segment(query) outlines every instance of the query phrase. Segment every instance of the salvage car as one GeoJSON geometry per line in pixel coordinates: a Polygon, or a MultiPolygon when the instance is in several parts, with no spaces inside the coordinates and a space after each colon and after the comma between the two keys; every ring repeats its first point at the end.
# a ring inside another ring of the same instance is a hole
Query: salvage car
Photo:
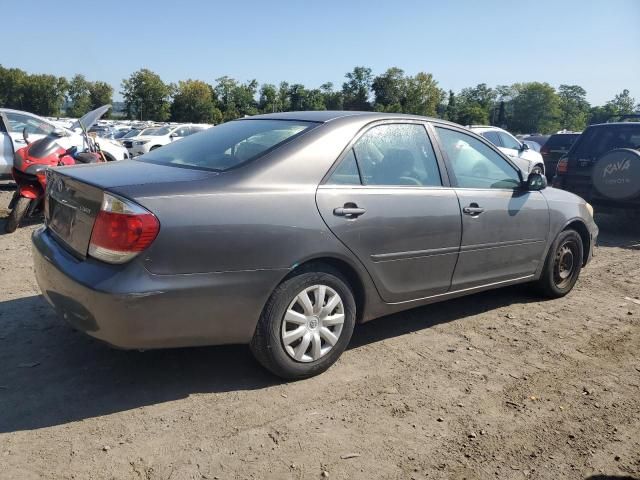
{"type": "MultiPolygon", "coordinates": [[[[80,151],[84,150],[84,139],[81,133],[80,126],[76,120],[69,128],[64,128],[36,115],[26,112],[8,109],[0,108],[0,178],[11,178],[11,171],[13,164],[14,152],[27,144],[23,136],[26,134],[30,142],[38,140],[58,130],[61,134],[58,143],[65,148],[76,146],[80,151]]],[[[106,138],[99,138],[96,142],[104,153],[108,161],[124,160],[130,157],[127,150],[117,142],[106,138]]]]}
{"type": "Polygon", "coordinates": [[[203,125],[196,125],[187,124],[183,125],[171,125],[158,128],[148,131],[144,131],[138,136],[131,140],[131,147],[127,148],[132,157],[144,154],[168,144],[174,141],[202,131],[211,127],[203,125]]]}
{"type": "Polygon", "coordinates": [[[35,274],[43,295],[70,325],[118,348],[143,349],[238,343],[248,343],[259,362],[280,377],[295,379],[318,374],[334,363],[349,343],[355,324],[414,307],[513,284],[532,282],[546,297],[563,297],[574,287],[583,266],[590,260],[598,232],[590,205],[573,194],[547,187],[545,177],[535,172],[526,176],[508,156],[482,137],[461,126],[441,120],[408,115],[328,111],[267,114],[228,122],[134,159],[100,166],[83,165],[49,171],[45,226],[33,232],[35,274]]]}
{"type": "Polygon", "coordinates": [[[484,137],[492,143],[508,156],[526,173],[532,173],[545,174],[545,169],[544,159],[541,154],[524,142],[522,142],[505,130],[498,127],[492,126],[473,125],[468,128],[484,137]]]}

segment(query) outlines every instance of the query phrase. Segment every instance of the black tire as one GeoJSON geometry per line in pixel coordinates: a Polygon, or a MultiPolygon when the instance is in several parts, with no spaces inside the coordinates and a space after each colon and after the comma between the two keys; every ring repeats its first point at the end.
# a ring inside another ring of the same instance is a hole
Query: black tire
{"type": "Polygon", "coordinates": [[[23,197],[19,197],[16,202],[6,222],[5,227],[5,233],[13,233],[18,228],[24,217],[30,205],[31,199],[23,197]]]}
{"type": "Polygon", "coordinates": [[[584,249],[581,237],[575,230],[568,229],[561,232],[556,239],[551,247],[546,259],[542,274],[537,283],[538,288],[543,295],[549,298],[559,298],[564,296],[570,292],[578,279],[582,267],[584,255],[584,249]]]}
{"type": "Polygon", "coordinates": [[[356,306],[354,296],[348,283],[338,271],[328,266],[318,265],[309,270],[303,271],[281,283],[275,290],[267,302],[260,317],[256,330],[250,344],[251,351],[260,364],[279,377],[290,380],[296,380],[311,377],[327,370],[339,357],[347,347],[352,335],[355,324],[356,314],[356,306]],[[305,289],[317,285],[324,285],[334,290],[339,296],[343,303],[344,321],[341,332],[337,341],[328,352],[316,360],[305,362],[295,360],[285,349],[281,335],[285,313],[299,293],[305,289]]]}

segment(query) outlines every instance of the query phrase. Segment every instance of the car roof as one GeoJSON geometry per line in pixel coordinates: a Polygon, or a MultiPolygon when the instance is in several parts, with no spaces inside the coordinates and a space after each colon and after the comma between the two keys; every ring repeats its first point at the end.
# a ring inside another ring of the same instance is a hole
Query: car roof
{"type": "Polygon", "coordinates": [[[372,121],[390,119],[411,119],[423,121],[430,121],[449,124],[459,126],[459,125],[441,119],[407,114],[358,111],[296,111],[294,112],[281,112],[244,117],[236,120],[253,119],[295,120],[325,123],[336,120],[351,117],[355,119],[372,121]]]}
{"type": "Polygon", "coordinates": [[[589,128],[592,127],[617,126],[626,126],[633,125],[640,126],[640,122],[631,121],[628,121],[624,122],[612,122],[596,124],[589,125],[589,128]]]}

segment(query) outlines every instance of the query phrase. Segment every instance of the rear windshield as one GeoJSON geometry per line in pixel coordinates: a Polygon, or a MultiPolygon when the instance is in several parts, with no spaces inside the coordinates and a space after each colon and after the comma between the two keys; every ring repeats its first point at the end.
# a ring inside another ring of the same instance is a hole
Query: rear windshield
{"type": "Polygon", "coordinates": [[[219,171],[224,171],[239,166],[260,156],[312,128],[318,125],[317,123],[300,121],[246,119],[229,122],[190,136],[144,155],[136,160],[155,163],[219,171]]]}
{"type": "Polygon", "coordinates": [[[571,150],[570,155],[579,158],[589,158],[594,159],[598,158],[608,151],[618,148],[623,148],[640,149],[640,125],[636,124],[629,124],[627,125],[613,125],[597,127],[590,127],[582,134],[571,150]]]}
{"type": "Polygon", "coordinates": [[[552,135],[547,141],[545,145],[547,148],[562,147],[568,148],[572,145],[574,141],[578,138],[580,134],[560,134],[552,135]]]}

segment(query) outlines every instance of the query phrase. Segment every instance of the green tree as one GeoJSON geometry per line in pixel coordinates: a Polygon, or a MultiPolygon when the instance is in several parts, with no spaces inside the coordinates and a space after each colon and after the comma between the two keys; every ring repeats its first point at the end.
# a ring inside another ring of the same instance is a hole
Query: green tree
{"type": "Polygon", "coordinates": [[[27,111],[44,116],[58,116],[65,101],[65,96],[68,86],[67,80],[63,77],[56,77],[52,75],[36,74],[27,77],[22,89],[23,94],[22,99],[22,108],[27,111]]]}
{"type": "Polygon", "coordinates": [[[260,95],[258,104],[258,108],[261,113],[270,113],[278,111],[278,92],[276,86],[272,84],[263,84],[260,89],[260,95]]]}
{"type": "Polygon", "coordinates": [[[326,110],[343,110],[343,96],[342,92],[338,91],[334,91],[334,86],[332,82],[326,82],[320,86],[320,90],[322,94],[323,98],[324,106],[326,110]]]}
{"type": "Polygon", "coordinates": [[[123,80],[121,93],[124,98],[125,109],[127,113],[128,118],[133,119],[163,121],[167,120],[170,115],[170,105],[169,101],[172,93],[172,86],[164,83],[159,75],[147,69],[142,69],[132,74],[128,79],[123,80]]]}
{"type": "Polygon", "coordinates": [[[438,83],[430,73],[420,72],[413,77],[408,77],[406,84],[406,94],[404,99],[403,110],[406,113],[427,116],[436,116],[438,112],[438,108],[444,99],[446,95],[444,91],[438,87],[438,83]]]}
{"type": "Polygon", "coordinates": [[[376,111],[389,112],[403,112],[402,105],[405,101],[407,93],[407,85],[408,81],[402,69],[396,67],[392,67],[382,74],[377,76],[373,79],[372,86],[375,95],[374,108],[376,111]]]}
{"type": "Polygon", "coordinates": [[[458,108],[456,96],[454,92],[450,89],[448,96],[448,100],[445,112],[445,119],[455,122],[458,116],[458,108]]]}
{"type": "Polygon", "coordinates": [[[279,109],[278,111],[286,112],[287,111],[291,111],[290,87],[287,82],[284,81],[279,84],[277,96],[277,104],[279,109]]]}
{"type": "Polygon", "coordinates": [[[255,99],[257,93],[258,83],[255,79],[243,84],[234,79],[226,76],[216,79],[214,90],[218,98],[219,107],[223,115],[223,121],[232,120],[247,115],[254,115],[258,113],[258,104],[255,99]]]}
{"type": "Polygon", "coordinates": [[[91,110],[92,102],[91,104],[90,84],[82,74],[76,74],[69,83],[67,94],[68,99],[72,105],[66,110],[66,115],[72,117],[80,117],[91,110]]]}
{"type": "Polygon", "coordinates": [[[530,133],[534,132],[549,133],[559,130],[560,106],[560,100],[558,95],[553,87],[547,83],[533,82],[529,83],[521,84],[518,95],[513,99],[513,117],[510,122],[509,126],[511,130],[521,133],[530,133]]]}
{"type": "Polygon", "coordinates": [[[590,106],[586,99],[586,91],[581,87],[577,85],[563,85],[559,87],[558,91],[560,114],[560,126],[565,129],[576,131],[580,131],[584,129],[587,123],[590,110],[590,106]]]}
{"type": "Polygon", "coordinates": [[[0,106],[7,108],[24,109],[23,105],[24,89],[29,75],[25,71],[15,68],[5,68],[0,65],[0,106]]]}
{"type": "Polygon", "coordinates": [[[635,108],[635,99],[630,96],[629,90],[625,89],[619,94],[615,95],[614,99],[606,103],[614,112],[619,115],[632,114],[635,108]]]}
{"type": "MultiPolygon", "coordinates": [[[[101,106],[113,103],[113,87],[104,81],[97,81],[90,84],[89,88],[91,103],[91,110],[95,109],[101,106]]],[[[111,109],[106,112],[103,118],[109,118],[111,111],[111,109]]]]}
{"type": "Polygon", "coordinates": [[[479,124],[489,124],[491,119],[495,103],[497,96],[497,92],[483,83],[476,86],[477,87],[466,88],[461,91],[458,96],[458,115],[457,122],[464,125],[479,124]]]}
{"type": "Polygon", "coordinates": [[[171,107],[171,120],[178,122],[209,123],[215,123],[216,119],[220,119],[221,113],[216,107],[214,99],[214,93],[212,87],[203,81],[187,79],[189,80],[179,82],[174,95],[171,107]]]}
{"type": "Polygon", "coordinates": [[[354,68],[352,72],[347,73],[344,77],[348,80],[343,83],[342,93],[344,97],[343,103],[345,110],[357,110],[366,111],[371,110],[371,106],[369,100],[373,78],[371,69],[366,67],[359,66],[354,68]]]}

